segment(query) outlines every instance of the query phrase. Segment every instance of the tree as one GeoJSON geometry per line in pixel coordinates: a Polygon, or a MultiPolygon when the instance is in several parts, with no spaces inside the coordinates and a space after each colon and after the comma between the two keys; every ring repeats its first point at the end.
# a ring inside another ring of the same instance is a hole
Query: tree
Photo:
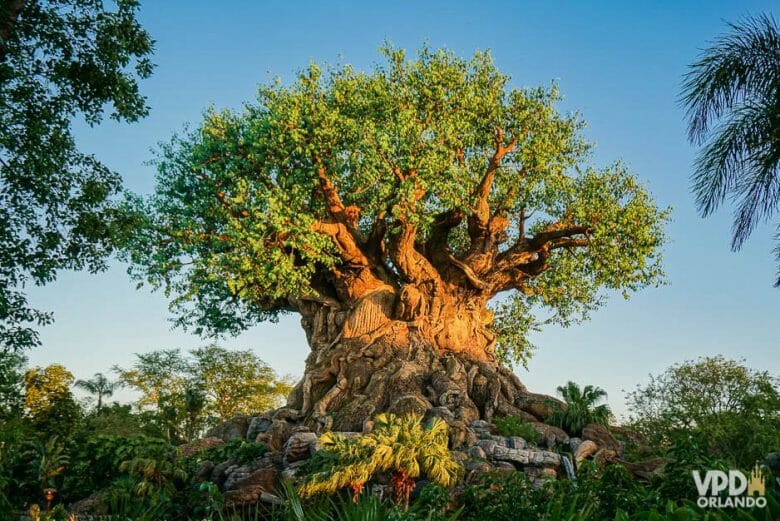
{"type": "Polygon", "coordinates": [[[586,165],[590,148],[580,133],[584,123],[575,115],[558,114],[558,88],[508,89],[509,78],[498,71],[487,52],[465,61],[446,51],[421,50],[417,60],[408,60],[402,50],[384,49],[386,61],[369,74],[344,66],[324,72],[314,64],[288,86],[277,83],[260,88],[258,101],[241,112],[208,111],[200,128],[175,138],[161,150],[156,194],[133,205],[136,218],[145,222],[126,244],[135,275],[170,293],[179,324],[202,334],[234,333],[287,312],[299,313],[312,350],[303,379],[292,392],[288,405],[310,421],[333,423],[339,430],[356,430],[376,412],[420,413],[435,404],[461,408],[463,418],[515,414],[526,402],[523,385],[496,358],[524,360],[528,345],[507,334],[511,322],[530,329],[532,312],[552,312],[548,322],[568,325],[602,304],[607,291],[631,292],[661,280],[660,255],[666,212],[658,209],[640,184],[620,162],[600,170],[586,165]],[[497,309],[487,307],[501,295],[497,309]]]}
{"type": "Polygon", "coordinates": [[[50,323],[51,314],[29,307],[23,286],[52,282],[60,269],[101,270],[108,253],[112,250],[112,234],[120,233],[125,224],[111,201],[120,189],[121,178],[92,156],[77,149],[70,122],[79,116],[92,125],[99,123],[110,105],[112,119],[134,122],[148,113],[144,97],[139,94],[137,81],[150,75],[153,42],[136,20],[138,0],[117,0],[113,11],[93,0],[6,0],[0,7],[0,349],[23,349],[39,343],[35,326],[50,323]]]}
{"type": "Polygon", "coordinates": [[[27,370],[24,377],[24,409],[27,416],[38,429],[45,432],[65,436],[74,428],[81,415],[81,409],[75,401],[71,392],[70,388],[74,381],[73,374],[60,364],[52,364],[44,368],[36,367],[27,370]]]}
{"type": "Polygon", "coordinates": [[[551,414],[547,419],[548,422],[561,428],[574,435],[578,435],[587,424],[593,423],[607,425],[612,415],[609,405],[598,403],[606,399],[607,394],[603,389],[590,385],[581,386],[569,380],[566,385],[557,387],[558,393],[565,403],[551,402],[553,410],[551,414]]]}
{"type": "Polygon", "coordinates": [[[27,361],[23,354],[8,351],[0,350],[0,420],[7,421],[16,417],[21,416],[24,398],[23,394],[24,372],[24,367],[27,361]]]}
{"type": "Polygon", "coordinates": [[[113,394],[123,383],[119,381],[110,381],[106,376],[101,373],[96,373],[91,380],[77,380],[74,385],[97,397],[96,411],[100,412],[102,408],[104,398],[110,398],[113,394]]]}
{"type": "Polygon", "coordinates": [[[660,375],[650,377],[649,383],[640,385],[626,396],[633,427],[646,436],[650,443],[662,448],[669,446],[676,434],[693,434],[703,439],[710,457],[732,461],[745,468],[752,466],[757,459],[763,459],[769,451],[780,450],[780,381],[765,371],[755,371],[744,365],[744,361],[729,360],[721,356],[701,358],[673,365],[660,375]]]}
{"type": "MultiPolygon", "coordinates": [[[[780,202],[780,131],[780,31],[774,18],[768,14],[729,24],[732,32],[717,39],[690,68],[683,87],[683,101],[687,109],[690,141],[703,147],[698,157],[693,178],[693,187],[699,209],[704,216],[712,215],[728,197],[737,202],[733,228],[732,249],[739,250],[759,222],[770,219],[780,202]]],[[[775,251],[780,262],[780,247],[775,251]]],[[[775,285],[780,286],[780,277],[775,285]]]]}
{"type": "Polygon", "coordinates": [[[281,401],[292,388],[286,381],[278,378],[275,372],[251,351],[233,351],[213,345],[192,350],[194,376],[200,383],[204,392],[208,397],[208,408],[224,421],[238,414],[251,414],[265,411],[279,406],[281,401]]]}

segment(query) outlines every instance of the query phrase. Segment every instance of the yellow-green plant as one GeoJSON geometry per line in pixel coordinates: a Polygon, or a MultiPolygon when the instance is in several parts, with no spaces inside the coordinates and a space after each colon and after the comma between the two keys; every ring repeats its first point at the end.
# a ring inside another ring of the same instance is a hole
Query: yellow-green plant
{"type": "Polygon", "coordinates": [[[375,420],[375,427],[371,432],[355,438],[347,438],[340,434],[330,432],[323,435],[320,440],[323,448],[338,455],[338,461],[330,470],[315,474],[300,487],[301,496],[310,496],[321,493],[333,493],[346,487],[350,487],[356,499],[365,484],[378,472],[390,472],[392,476],[394,499],[407,506],[410,493],[414,485],[414,479],[424,474],[433,482],[443,486],[453,485],[462,469],[452,458],[448,449],[447,424],[437,418],[424,426],[419,415],[396,416],[392,414],[381,414],[375,420]]]}

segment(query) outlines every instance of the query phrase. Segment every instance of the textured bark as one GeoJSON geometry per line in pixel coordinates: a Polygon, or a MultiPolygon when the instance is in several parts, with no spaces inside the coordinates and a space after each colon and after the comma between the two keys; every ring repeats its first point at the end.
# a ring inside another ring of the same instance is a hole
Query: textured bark
{"type": "Polygon", "coordinates": [[[302,307],[303,323],[312,351],[307,359],[304,377],[289,396],[288,408],[295,410],[299,418],[318,430],[361,431],[365,422],[381,412],[424,414],[435,407],[447,407],[457,420],[464,422],[511,414],[527,417],[539,411],[541,398],[528,392],[516,376],[508,369],[499,365],[492,355],[493,337],[486,328],[493,319],[480,302],[460,303],[445,295],[434,297],[408,284],[400,292],[386,286],[367,293],[352,306],[343,307],[335,303],[306,302],[302,307]]]}

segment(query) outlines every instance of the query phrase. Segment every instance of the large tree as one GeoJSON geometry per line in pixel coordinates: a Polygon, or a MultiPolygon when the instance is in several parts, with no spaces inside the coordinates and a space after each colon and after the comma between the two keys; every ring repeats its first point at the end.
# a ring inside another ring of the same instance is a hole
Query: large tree
{"type": "Polygon", "coordinates": [[[590,148],[582,136],[583,122],[575,115],[563,115],[554,107],[559,98],[557,88],[509,89],[509,78],[499,72],[486,52],[465,61],[446,51],[422,50],[416,60],[407,59],[402,50],[384,49],[385,62],[366,74],[347,66],[323,71],[313,64],[290,85],[276,83],[260,88],[257,102],[239,111],[208,111],[201,125],[162,148],[156,194],[136,204],[137,219],[145,220],[130,249],[137,275],[172,294],[180,323],[202,333],[233,333],[286,312],[299,313],[312,350],[304,376],[287,403],[302,417],[350,430],[376,412],[423,412],[435,405],[449,406],[462,420],[531,408],[523,384],[496,358],[525,359],[528,345],[522,334],[536,324],[535,313],[550,313],[548,321],[568,324],[598,306],[611,289],[626,293],[658,281],[665,214],[620,162],[599,170],[586,165],[590,148]]]}
{"type": "Polygon", "coordinates": [[[116,0],[108,10],[101,0],[3,0],[0,4],[0,349],[22,349],[38,344],[36,326],[51,322],[52,314],[29,307],[24,288],[32,284],[41,285],[53,281],[60,269],[100,270],[112,248],[112,236],[122,228],[122,218],[110,202],[120,189],[120,176],[77,147],[70,123],[80,117],[91,125],[97,124],[109,109],[112,120],[134,121],[148,113],[144,97],[139,94],[137,81],[150,75],[152,41],[136,20],[137,0],[116,0]]]}
{"type": "MultiPolygon", "coordinates": [[[[684,84],[683,99],[688,112],[690,142],[703,146],[697,159],[693,180],[697,204],[702,214],[707,217],[720,207],[727,197],[736,203],[733,225],[732,249],[739,250],[758,224],[771,218],[780,203],[780,30],[774,18],[767,14],[730,25],[731,32],[720,37],[702,53],[701,58],[691,65],[684,84]]],[[[780,245],[775,252],[780,263],[780,245]]],[[[780,287],[780,275],[775,285],[780,287]]]]}

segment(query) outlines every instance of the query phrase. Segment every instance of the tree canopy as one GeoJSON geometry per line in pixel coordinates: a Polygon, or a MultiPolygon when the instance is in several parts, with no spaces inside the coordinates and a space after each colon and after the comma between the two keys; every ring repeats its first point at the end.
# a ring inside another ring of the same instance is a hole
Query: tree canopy
{"type": "Polygon", "coordinates": [[[136,19],[138,4],[137,0],[116,0],[114,10],[104,9],[103,2],[92,0],[11,0],[0,3],[0,349],[20,349],[38,344],[35,326],[50,323],[52,314],[29,307],[24,290],[25,285],[50,283],[61,269],[101,270],[112,247],[111,235],[123,227],[122,215],[113,206],[112,199],[121,189],[121,177],[77,146],[70,126],[77,117],[92,125],[98,124],[109,109],[111,118],[120,121],[135,121],[148,113],[145,99],[138,91],[138,80],[149,76],[152,68],[149,58],[154,43],[136,19]]]}
{"type": "Polygon", "coordinates": [[[426,294],[434,310],[437,296],[446,295],[477,310],[502,292],[495,324],[489,314],[482,318],[498,336],[498,355],[517,360],[528,356],[525,332],[536,324],[535,312],[553,315],[549,321],[567,324],[600,305],[606,290],[633,291],[659,281],[665,211],[658,208],[647,191],[621,162],[600,169],[588,165],[590,146],[581,134],[585,124],[577,114],[562,115],[555,106],[560,99],[557,87],[510,88],[510,78],[499,71],[486,51],[464,60],[449,51],[424,48],[412,60],[400,49],[384,48],[382,62],[369,74],[345,65],[324,69],[312,64],[290,86],[277,82],[259,87],[258,99],[240,111],[208,110],[200,126],[176,137],[161,149],[157,190],[152,197],[134,202],[137,218],[145,220],[129,247],[135,274],[170,293],[180,323],[202,333],[235,332],[288,311],[301,311],[304,302],[354,302],[372,289],[384,285],[400,292],[410,320],[410,293],[426,294]]]}

